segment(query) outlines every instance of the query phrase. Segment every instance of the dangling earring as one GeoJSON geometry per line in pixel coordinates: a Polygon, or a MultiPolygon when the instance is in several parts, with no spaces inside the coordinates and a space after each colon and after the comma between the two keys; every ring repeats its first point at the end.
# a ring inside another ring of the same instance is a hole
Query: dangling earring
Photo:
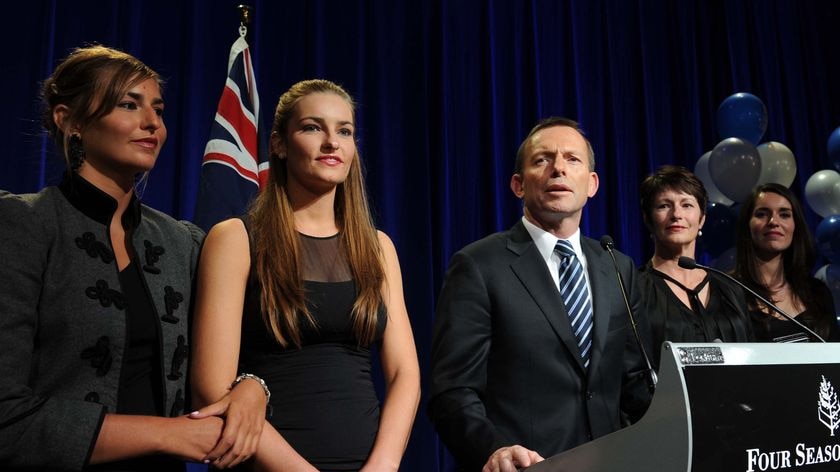
{"type": "Polygon", "coordinates": [[[69,161],[70,169],[75,172],[81,167],[85,159],[85,152],[80,134],[74,133],[69,138],[67,146],[67,156],[69,161]]]}

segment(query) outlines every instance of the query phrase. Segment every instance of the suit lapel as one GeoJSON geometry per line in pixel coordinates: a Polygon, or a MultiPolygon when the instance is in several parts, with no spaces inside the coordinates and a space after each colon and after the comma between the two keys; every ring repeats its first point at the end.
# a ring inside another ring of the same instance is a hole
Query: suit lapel
{"type": "Polygon", "coordinates": [[[577,361],[579,369],[583,372],[583,365],[580,357],[576,339],[573,335],[567,313],[557,288],[554,284],[545,262],[521,221],[511,229],[507,249],[520,256],[511,264],[511,268],[538,306],[556,334],[577,361]]]}
{"type": "Polygon", "coordinates": [[[593,305],[594,327],[593,345],[591,355],[591,362],[590,369],[597,369],[604,350],[611,316],[613,311],[612,304],[615,298],[612,294],[617,284],[609,255],[599,247],[598,243],[582,236],[581,241],[582,248],[587,261],[587,268],[593,305]]]}

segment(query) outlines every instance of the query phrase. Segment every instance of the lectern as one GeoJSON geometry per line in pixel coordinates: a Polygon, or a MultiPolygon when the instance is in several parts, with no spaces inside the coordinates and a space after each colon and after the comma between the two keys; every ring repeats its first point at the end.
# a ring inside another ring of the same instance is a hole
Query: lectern
{"type": "Polygon", "coordinates": [[[528,472],[619,472],[821,471],[840,471],[840,343],[810,343],[788,344],[758,343],[664,343],[658,385],[648,412],[636,424],[559,454],[528,468],[528,472]]]}

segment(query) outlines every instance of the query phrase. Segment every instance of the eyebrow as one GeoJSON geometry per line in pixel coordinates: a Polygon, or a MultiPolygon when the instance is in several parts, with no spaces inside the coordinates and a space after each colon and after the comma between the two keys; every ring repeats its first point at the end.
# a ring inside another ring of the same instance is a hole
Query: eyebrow
{"type": "MultiPolygon", "coordinates": [[[[782,206],[778,208],[778,211],[791,211],[792,213],[792,207],[790,207],[782,206]]],[[[772,211],[772,209],[768,206],[759,206],[761,207],[756,207],[755,210],[763,210],[772,211]]]]}
{"type": "MultiPolygon", "coordinates": [[[[125,94],[135,100],[142,101],[144,97],[143,93],[133,92],[130,91],[125,94]]],[[[165,102],[164,101],[161,97],[157,97],[153,99],[152,98],[151,102],[153,105],[162,104],[165,102]]]]}
{"type": "Polygon", "coordinates": [[[695,196],[691,195],[685,196],[679,196],[675,198],[662,196],[655,199],[654,202],[676,202],[680,203],[688,201],[695,203],[699,203],[695,196]]]}
{"type": "MultiPolygon", "coordinates": [[[[299,122],[302,122],[308,119],[309,119],[320,122],[321,123],[325,123],[326,120],[322,117],[318,116],[305,116],[300,118],[299,122]]],[[[353,122],[351,121],[343,120],[338,122],[339,125],[348,125],[355,126],[353,122]]]]}

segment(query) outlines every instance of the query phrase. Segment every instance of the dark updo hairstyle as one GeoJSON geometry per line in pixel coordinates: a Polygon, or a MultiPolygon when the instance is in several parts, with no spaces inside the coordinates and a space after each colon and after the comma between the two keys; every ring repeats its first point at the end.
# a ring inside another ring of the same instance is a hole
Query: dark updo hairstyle
{"type": "Polygon", "coordinates": [[[99,45],[76,48],[58,65],[50,77],[43,82],[41,96],[43,104],[42,125],[70,165],[67,150],[68,135],[55,124],[53,113],[56,106],[65,105],[68,109],[67,125],[82,129],[111,112],[130,89],[149,78],[155,80],[163,91],[163,81],[156,72],[131,55],[115,49],[99,45]]]}

